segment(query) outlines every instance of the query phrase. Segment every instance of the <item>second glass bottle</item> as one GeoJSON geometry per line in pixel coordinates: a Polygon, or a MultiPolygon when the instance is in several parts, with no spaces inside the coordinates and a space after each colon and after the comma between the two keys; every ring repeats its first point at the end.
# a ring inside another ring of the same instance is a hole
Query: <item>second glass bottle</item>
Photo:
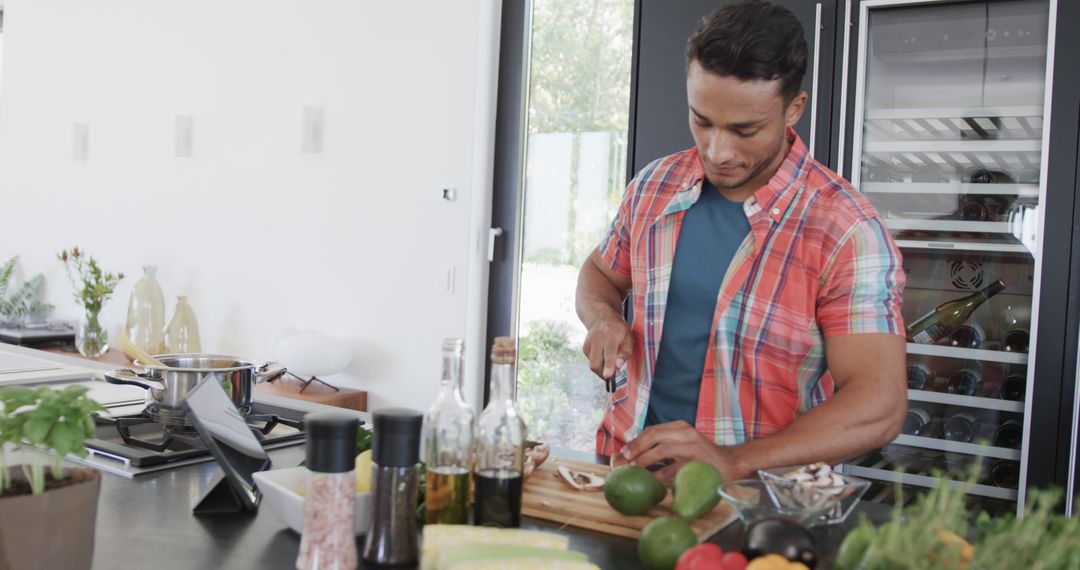
{"type": "Polygon", "coordinates": [[[491,372],[490,395],[488,403],[477,419],[476,442],[476,483],[474,524],[482,526],[513,527],[520,526],[523,479],[524,446],[526,438],[526,426],[515,404],[514,393],[516,350],[514,339],[507,337],[497,337],[494,342],[491,355],[491,372]]]}

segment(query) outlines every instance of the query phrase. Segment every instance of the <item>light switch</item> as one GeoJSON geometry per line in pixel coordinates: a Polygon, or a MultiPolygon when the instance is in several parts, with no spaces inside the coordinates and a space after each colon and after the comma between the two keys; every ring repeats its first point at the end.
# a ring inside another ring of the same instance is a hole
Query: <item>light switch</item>
{"type": "Polygon", "coordinates": [[[73,127],[72,152],[73,161],[87,161],[89,152],[89,125],[85,122],[74,122],[73,127]]]}
{"type": "Polygon", "coordinates": [[[189,115],[176,115],[174,125],[174,157],[181,158],[190,158],[193,154],[193,117],[189,115]]]}
{"type": "Polygon", "coordinates": [[[322,149],[322,142],[324,126],[324,114],[321,106],[305,105],[302,109],[301,142],[301,151],[304,153],[321,153],[322,149]]]}

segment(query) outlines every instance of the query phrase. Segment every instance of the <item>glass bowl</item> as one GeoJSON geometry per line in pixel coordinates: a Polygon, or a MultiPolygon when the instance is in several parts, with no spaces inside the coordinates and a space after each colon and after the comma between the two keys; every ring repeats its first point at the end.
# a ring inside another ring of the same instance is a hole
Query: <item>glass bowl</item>
{"type": "Polygon", "coordinates": [[[718,491],[721,497],[732,506],[745,525],[765,517],[779,516],[791,519],[801,524],[807,524],[820,518],[830,506],[803,508],[798,507],[792,508],[777,503],[771,495],[765,483],[760,479],[730,481],[721,486],[718,491]]]}
{"type": "Polygon", "coordinates": [[[833,476],[839,479],[842,483],[819,487],[807,482],[801,482],[784,476],[800,468],[798,467],[785,468],[759,471],[758,473],[773,501],[787,509],[820,509],[822,514],[818,519],[811,521],[812,525],[841,523],[846,520],[871,484],[867,481],[834,472],[833,476]]]}

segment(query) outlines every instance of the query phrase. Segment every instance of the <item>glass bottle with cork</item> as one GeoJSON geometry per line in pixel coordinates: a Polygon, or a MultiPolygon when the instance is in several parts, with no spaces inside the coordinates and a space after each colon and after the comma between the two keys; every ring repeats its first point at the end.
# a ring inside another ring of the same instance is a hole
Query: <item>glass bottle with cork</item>
{"type": "Polygon", "coordinates": [[[461,374],[463,354],[463,340],[456,338],[444,339],[442,350],[442,385],[441,390],[424,418],[424,458],[426,463],[425,524],[468,524],[469,491],[475,415],[464,399],[461,390],[461,374]]]}
{"type": "Polygon", "coordinates": [[[492,365],[489,402],[477,419],[476,442],[476,483],[474,523],[481,526],[494,526],[508,528],[520,526],[521,505],[523,478],[524,447],[526,435],[526,426],[515,404],[514,393],[516,351],[514,338],[499,337],[494,340],[491,356],[492,365]]]}

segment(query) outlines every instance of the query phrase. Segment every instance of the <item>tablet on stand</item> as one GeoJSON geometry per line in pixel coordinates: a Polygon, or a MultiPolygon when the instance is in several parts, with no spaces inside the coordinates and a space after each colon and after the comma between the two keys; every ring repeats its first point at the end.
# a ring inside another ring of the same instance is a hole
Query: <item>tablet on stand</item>
{"type": "Polygon", "coordinates": [[[261,495],[254,482],[253,473],[269,469],[272,463],[267,453],[223,388],[212,374],[207,374],[187,395],[186,406],[195,429],[223,472],[212,485],[210,490],[196,505],[192,511],[196,514],[219,514],[245,512],[257,509],[261,495]]]}

